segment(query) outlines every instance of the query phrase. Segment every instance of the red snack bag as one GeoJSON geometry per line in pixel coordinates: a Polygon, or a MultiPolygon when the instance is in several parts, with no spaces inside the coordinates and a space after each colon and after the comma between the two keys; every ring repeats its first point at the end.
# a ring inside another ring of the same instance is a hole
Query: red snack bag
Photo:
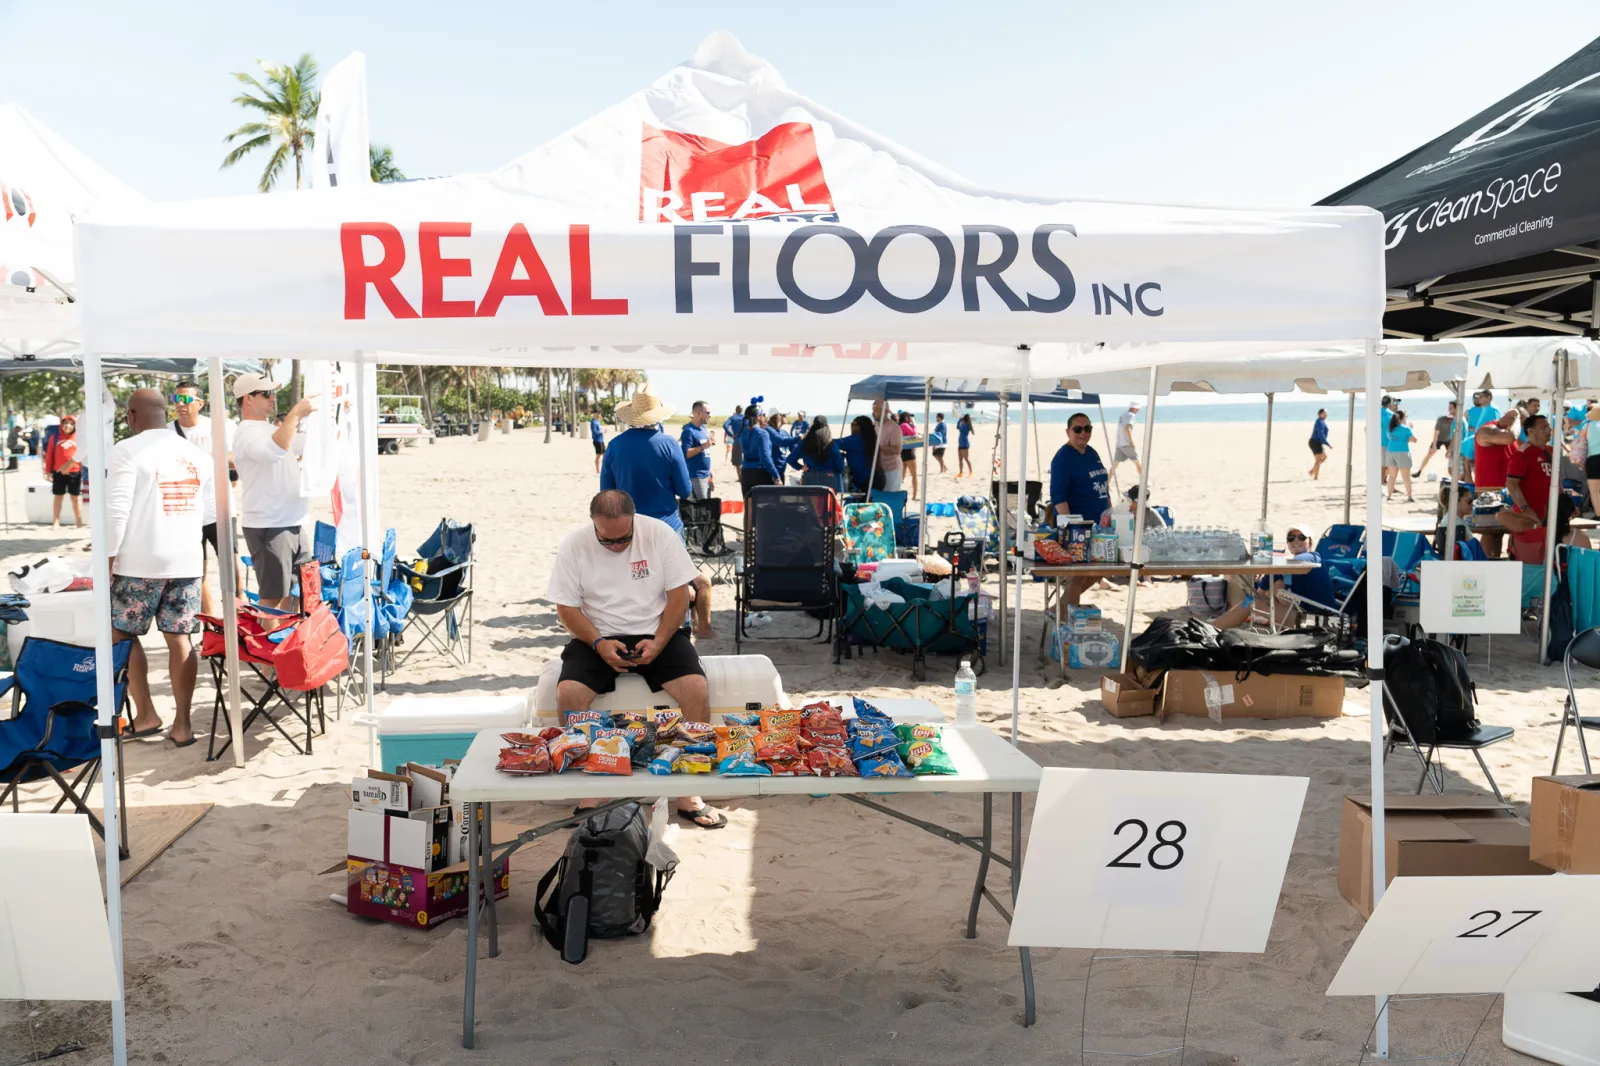
{"type": "Polygon", "coordinates": [[[787,758],[783,759],[762,760],[774,776],[793,776],[812,775],[812,770],[803,758],[787,758]]]}
{"type": "Polygon", "coordinates": [[[793,730],[775,730],[758,734],[755,738],[755,754],[758,761],[767,762],[778,760],[796,760],[801,758],[798,734],[793,730]]]}
{"type": "Polygon", "coordinates": [[[841,712],[831,704],[824,702],[818,702],[807,705],[801,709],[801,729],[815,732],[842,732],[844,727],[841,712]]]}
{"type": "Polygon", "coordinates": [[[594,774],[631,775],[632,771],[630,747],[624,729],[597,729],[591,742],[588,754],[583,764],[584,772],[594,774]]]}
{"type": "Polygon", "coordinates": [[[547,744],[563,734],[564,730],[558,727],[547,727],[538,731],[535,735],[547,744]]]}
{"type": "Polygon", "coordinates": [[[819,776],[827,777],[842,776],[860,776],[846,749],[833,747],[817,747],[806,754],[806,762],[811,771],[819,776]]]}
{"type": "MultiPolygon", "coordinates": [[[[502,738],[509,745],[516,747],[523,747],[544,746],[548,739],[538,734],[532,734],[517,732],[501,734],[502,738]]],[[[560,731],[556,730],[558,736],[560,731]]]]}
{"type": "MultiPolygon", "coordinates": [[[[689,743],[697,743],[715,741],[717,734],[717,729],[708,723],[680,720],[677,725],[675,738],[689,743]]],[[[658,739],[662,738],[658,726],[658,739]]]]}
{"type": "Polygon", "coordinates": [[[800,722],[800,711],[773,709],[765,709],[760,712],[760,728],[763,733],[779,730],[795,730],[799,728],[800,722]]]}
{"type": "Polygon", "coordinates": [[[516,745],[504,748],[500,752],[496,768],[502,771],[515,774],[543,774],[552,772],[552,763],[547,746],[542,741],[531,745],[516,745]]]}

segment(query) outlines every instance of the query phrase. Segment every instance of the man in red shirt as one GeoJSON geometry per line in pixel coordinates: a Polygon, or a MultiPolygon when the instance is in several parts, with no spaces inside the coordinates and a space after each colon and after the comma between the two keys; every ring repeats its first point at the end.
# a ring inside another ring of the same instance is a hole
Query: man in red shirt
{"type": "MultiPolygon", "coordinates": [[[[1475,432],[1474,489],[1475,493],[1497,492],[1507,487],[1509,465],[1518,448],[1518,435],[1515,427],[1519,412],[1514,408],[1497,420],[1480,426],[1475,432]]],[[[1501,557],[1502,534],[1498,532],[1486,532],[1483,537],[1485,552],[1490,559],[1501,557]]]]}
{"type": "Polygon", "coordinates": [[[1497,517],[1500,524],[1512,534],[1511,555],[1520,561],[1537,563],[1543,561],[1545,529],[1552,475],[1551,429],[1547,417],[1533,414],[1523,422],[1529,443],[1515,452],[1508,466],[1506,487],[1514,502],[1511,512],[1501,511],[1497,517]]]}

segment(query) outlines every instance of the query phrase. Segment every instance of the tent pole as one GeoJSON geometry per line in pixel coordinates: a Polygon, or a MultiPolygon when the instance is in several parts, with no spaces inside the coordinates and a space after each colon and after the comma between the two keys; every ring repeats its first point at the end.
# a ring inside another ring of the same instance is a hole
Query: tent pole
{"type": "Polygon", "coordinates": [[[1445,560],[1453,561],[1455,557],[1457,523],[1456,519],[1461,471],[1460,443],[1463,437],[1465,402],[1465,378],[1455,383],[1456,418],[1451,428],[1450,475],[1451,482],[1448,507],[1445,517],[1446,527],[1446,545],[1445,560]]]}
{"type": "Polygon", "coordinates": [[[1352,503],[1353,447],[1355,436],[1355,408],[1356,394],[1352,390],[1348,395],[1346,468],[1344,522],[1347,527],[1351,523],[1352,503]]]}
{"type": "MultiPolygon", "coordinates": [[[[0,530],[10,531],[11,525],[9,517],[9,469],[12,458],[7,456],[5,447],[0,444],[0,517],[0,530]]],[[[3,392],[3,378],[0,378],[0,439],[9,435],[9,427],[6,423],[6,411],[3,392]]]]}
{"type": "MultiPolygon", "coordinates": [[[[1553,572],[1555,563],[1557,506],[1561,490],[1561,461],[1565,452],[1562,432],[1558,428],[1552,437],[1551,472],[1545,527],[1545,555],[1540,644],[1538,652],[1541,665],[1547,665],[1551,660],[1548,653],[1553,572]]],[[[1557,378],[1552,410],[1546,422],[1554,427],[1563,427],[1565,415],[1564,405],[1568,376],[1569,352],[1563,347],[1556,352],[1557,378]]],[[[1600,293],[1600,282],[1596,282],[1596,291],[1600,293]]]]}
{"type": "MultiPolygon", "coordinates": [[[[1024,530],[1024,511],[1027,499],[1026,484],[1028,465],[1027,435],[1031,384],[1031,362],[1029,345],[1018,346],[1022,364],[1022,387],[1020,405],[1019,491],[1016,495],[1016,531],[1024,530]]],[[[1012,650],[1012,703],[1011,742],[1015,747],[1018,743],[1020,711],[1020,671],[1022,659],[1022,583],[1025,569],[1019,560],[1015,568],[1015,598],[1012,636],[1015,646],[1012,650]]]]}
{"type": "Polygon", "coordinates": [[[1145,515],[1150,506],[1149,487],[1151,482],[1153,426],[1159,370],[1153,365],[1149,372],[1143,439],[1143,463],[1139,495],[1134,511],[1133,557],[1129,564],[1128,591],[1120,671],[1127,672],[1136,604],[1139,577],[1144,561],[1143,535],[1145,530],[1145,515]]]}
{"type": "Polygon", "coordinates": [[[929,490],[928,486],[930,449],[928,439],[931,432],[931,388],[932,378],[928,376],[925,380],[925,391],[924,420],[922,426],[923,445],[920,450],[921,471],[920,484],[922,495],[922,516],[919,522],[918,543],[918,559],[926,552],[929,490]]]}
{"type": "Polygon", "coordinates": [[[866,486],[864,502],[870,503],[873,484],[878,466],[878,459],[883,429],[883,417],[888,413],[887,395],[885,391],[881,409],[882,414],[874,417],[874,447],[869,466],[869,475],[866,486]]]}
{"type": "Polygon", "coordinates": [[[1103,403],[1097,395],[1096,406],[1099,414],[1102,433],[1102,440],[1106,441],[1106,446],[1112,448],[1114,461],[1109,471],[1113,499],[1120,500],[1122,496],[1117,480],[1116,473],[1115,451],[1112,439],[1108,431],[1103,409],[1103,403]]]}
{"type": "MultiPolygon", "coordinates": [[[[1372,867],[1374,907],[1381,899],[1386,886],[1385,865],[1385,810],[1383,678],[1382,564],[1381,405],[1381,358],[1376,340],[1364,341],[1366,369],[1365,391],[1366,413],[1366,477],[1365,523],[1367,540],[1366,603],[1368,638],[1367,667],[1369,674],[1370,786],[1372,825],[1372,867]]],[[[1375,999],[1377,1018],[1374,1028],[1373,1056],[1382,1060],[1388,1056],[1388,1021],[1384,997],[1375,999]]]]}
{"type": "Polygon", "coordinates": [[[1269,391],[1266,395],[1267,403],[1266,439],[1263,469],[1263,473],[1260,520],[1263,528],[1267,528],[1270,464],[1275,395],[1269,391]]]}
{"type": "Polygon", "coordinates": [[[239,594],[235,584],[235,567],[238,556],[231,510],[231,491],[228,470],[226,429],[228,410],[222,357],[212,355],[208,364],[209,405],[214,432],[212,438],[220,598],[223,609],[227,696],[225,711],[235,766],[242,767],[244,762],[239,667],[237,621],[237,598],[239,594]]]}
{"type": "Polygon", "coordinates": [[[1000,466],[997,495],[999,606],[999,640],[998,644],[999,662],[1001,666],[1007,665],[1007,590],[1010,556],[1007,544],[1007,515],[1008,421],[1007,394],[1002,390],[999,394],[999,416],[998,423],[1000,466]]]}
{"type": "MultiPolygon", "coordinates": [[[[373,464],[369,463],[369,451],[376,446],[376,433],[367,385],[367,365],[364,361],[369,353],[358,351],[355,355],[356,360],[358,463],[359,490],[359,520],[362,544],[370,558],[373,554],[372,544],[382,544],[376,533],[377,526],[372,488],[373,464]]],[[[368,733],[368,766],[379,766],[374,686],[374,642],[376,638],[376,600],[371,579],[366,584],[366,630],[363,641],[363,700],[368,733]]],[[[381,572],[381,547],[377,558],[381,572]]]]}
{"type": "Polygon", "coordinates": [[[101,784],[106,903],[111,946],[118,989],[117,998],[111,1002],[113,1063],[124,1066],[127,1062],[120,865],[120,787],[119,743],[114,732],[120,729],[119,708],[114,706],[113,646],[107,501],[105,489],[109,446],[105,425],[103,364],[99,353],[84,354],[85,427],[93,484],[89,502],[90,519],[97,725],[111,728],[111,735],[101,734],[101,784]]]}

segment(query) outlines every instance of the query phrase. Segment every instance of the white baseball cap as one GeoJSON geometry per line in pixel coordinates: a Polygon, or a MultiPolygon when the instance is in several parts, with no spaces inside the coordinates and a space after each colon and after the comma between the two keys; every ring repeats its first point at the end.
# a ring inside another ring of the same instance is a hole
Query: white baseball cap
{"type": "Polygon", "coordinates": [[[241,399],[253,393],[265,391],[274,392],[281,388],[280,384],[263,375],[257,374],[244,374],[235,379],[232,388],[232,394],[235,399],[241,399]]]}

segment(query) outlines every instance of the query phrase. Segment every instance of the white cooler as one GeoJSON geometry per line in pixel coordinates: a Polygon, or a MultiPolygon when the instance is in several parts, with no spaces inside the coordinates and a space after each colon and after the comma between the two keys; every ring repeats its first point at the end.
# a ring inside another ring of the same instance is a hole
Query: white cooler
{"type": "MultiPolygon", "coordinates": [[[[38,480],[30,480],[24,487],[24,512],[28,523],[49,525],[52,521],[53,495],[51,483],[38,480]]],[[[67,518],[71,518],[70,503],[64,503],[63,508],[67,518]]]]}
{"type": "Polygon", "coordinates": [[[395,698],[378,716],[377,728],[382,766],[375,768],[391,771],[408,762],[439,767],[445,759],[461,759],[478,731],[492,729],[520,732],[528,720],[527,698],[524,694],[505,696],[412,696],[395,698]]]}
{"type": "Polygon", "coordinates": [[[1564,1066],[1600,1066],[1600,1002],[1568,993],[1538,992],[1508,992],[1504,995],[1502,1040],[1505,1045],[1522,1053],[1564,1066]]]}
{"type": "MultiPolygon", "coordinates": [[[[751,704],[761,707],[789,706],[774,664],[765,655],[737,655],[733,656],[703,656],[700,661],[707,678],[710,708],[713,714],[744,710],[751,704]]],[[[641,711],[656,707],[677,707],[676,701],[665,692],[652,692],[642,678],[633,674],[619,675],[614,692],[600,695],[593,704],[594,709],[609,711],[634,710],[641,711]]],[[[558,715],[559,662],[552,662],[543,669],[531,696],[531,705],[536,716],[554,720],[558,715]]]]}
{"type": "Polygon", "coordinates": [[[28,594],[27,621],[4,626],[12,663],[17,661],[24,639],[29,635],[79,645],[92,647],[95,641],[93,591],[87,589],[71,592],[28,594]]]}

